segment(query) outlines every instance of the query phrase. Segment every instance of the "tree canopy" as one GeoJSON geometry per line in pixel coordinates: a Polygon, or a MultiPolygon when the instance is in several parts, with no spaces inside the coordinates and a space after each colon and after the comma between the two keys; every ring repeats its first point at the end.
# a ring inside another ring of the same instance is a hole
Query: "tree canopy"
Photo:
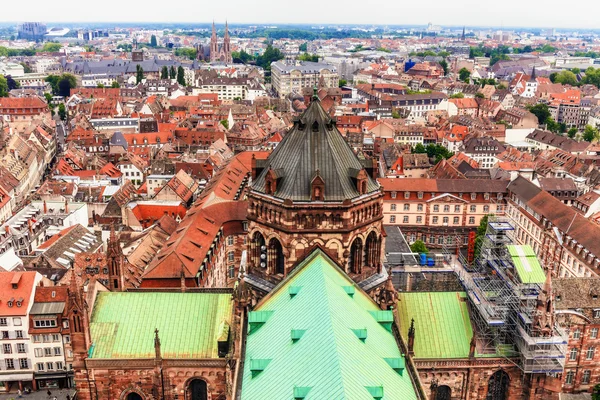
{"type": "Polygon", "coordinates": [[[578,85],[578,81],[576,76],[572,71],[566,70],[559,73],[554,77],[554,81],[555,83],[566,84],[573,86],[574,86],[578,85]]]}
{"type": "Polygon", "coordinates": [[[429,251],[424,242],[420,240],[416,240],[415,242],[410,245],[411,251],[414,253],[429,253],[429,251]]]}
{"type": "Polygon", "coordinates": [[[8,84],[6,78],[2,75],[0,75],[0,97],[8,97],[8,84]]]}
{"type": "Polygon", "coordinates": [[[459,78],[460,80],[465,82],[468,83],[471,75],[471,72],[467,69],[463,67],[459,71],[459,78]]]}
{"type": "Polygon", "coordinates": [[[298,60],[303,61],[318,62],[319,60],[319,59],[318,55],[314,54],[311,54],[305,53],[298,56],[298,60]]]}
{"type": "Polygon", "coordinates": [[[582,136],[583,140],[590,142],[591,142],[599,137],[599,133],[598,129],[590,125],[586,125],[582,136]]]}
{"type": "Polygon", "coordinates": [[[50,84],[53,94],[59,96],[66,97],[70,96],[70,90],[77,87],[77,81],[75,76],[66,72],[61,75],[50,75],[44,80],[50,84]]]}
{"type": "Polygon", "coordinates": [[[185,73],[183,67],[180,65],[177,70],[177,81],[180,85],[185,86],[186,84],[185,77],[185,73]]]}

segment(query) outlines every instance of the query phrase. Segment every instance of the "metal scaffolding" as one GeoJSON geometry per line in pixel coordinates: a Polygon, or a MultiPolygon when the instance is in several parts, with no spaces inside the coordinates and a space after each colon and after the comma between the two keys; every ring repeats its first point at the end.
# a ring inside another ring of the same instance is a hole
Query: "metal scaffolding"
{"type": "Polygon", "coordinates": [[[478,342],[477,353],[483,356],[495,354],[511,360],[520,359],[518,366],[526,373],[555,373],[562,372],[564,366],[567,338],[566,333],[555,324],[551,332],[542,337],[535,330],[533,325],[538,308],[538,299],[544,284],[538,280],[533,282],[520,276],[509,250],[509,245],[516,244],[513,240],[514,227],[506,220],[490,216],[485,235],[479,241],[479,254],[472,264],[468,264],[466,258],[461,254],[454,254],[451,246],[444,249],[444,260],[454,269],[467,293],[478,342]]]}

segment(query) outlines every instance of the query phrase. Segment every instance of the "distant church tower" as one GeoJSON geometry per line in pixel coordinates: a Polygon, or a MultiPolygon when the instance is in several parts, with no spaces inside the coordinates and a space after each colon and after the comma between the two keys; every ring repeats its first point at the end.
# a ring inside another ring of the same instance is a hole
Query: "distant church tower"
{"type": "Polygon", "coordinates": [[[211,40],[210,47],[210,62],[215,62],[232,63],[232,56],[230,44],[230,38],[228,30],[228,26],[227,21],[225,27],[225,32],[223,42],[219,43],[217,35],[216,28],[213,21],[211,40]]]}

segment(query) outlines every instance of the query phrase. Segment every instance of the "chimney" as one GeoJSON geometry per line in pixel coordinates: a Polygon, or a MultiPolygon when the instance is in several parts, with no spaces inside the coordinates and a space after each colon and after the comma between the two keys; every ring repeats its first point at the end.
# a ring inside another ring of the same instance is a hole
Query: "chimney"
{"type": "Polygon", "coordinates": [[[68,214],[69,214],[68,206],[68,202],[65,198],[65,213],[68,214]]]}
{"type": "Polygon", "coordinates": [[[48,211],[47,210],[47,205],[46,200],[44,200],[43,205],[43,209],[44,215],[47,215],[48,211]]]}

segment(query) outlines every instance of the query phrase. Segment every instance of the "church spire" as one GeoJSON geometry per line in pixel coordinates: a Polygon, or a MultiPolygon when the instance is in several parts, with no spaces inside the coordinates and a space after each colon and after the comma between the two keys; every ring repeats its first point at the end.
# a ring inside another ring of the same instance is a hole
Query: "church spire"
{"type": "Polygon", "coordinates": [[[229,38],[228,25],[228,23],[226,19],[225,29],[224,38],[227,39],[229,38]]]}
{"type": "Polygon", "coordinates": [[[553,336],[554,318],[554,307],[552,281],[552,272],[550,269],[547,273],[546,280],[540,294],[538,295],[536,308],[534,313],[532,329],[537,336],[544,337],[553,336]]]}

